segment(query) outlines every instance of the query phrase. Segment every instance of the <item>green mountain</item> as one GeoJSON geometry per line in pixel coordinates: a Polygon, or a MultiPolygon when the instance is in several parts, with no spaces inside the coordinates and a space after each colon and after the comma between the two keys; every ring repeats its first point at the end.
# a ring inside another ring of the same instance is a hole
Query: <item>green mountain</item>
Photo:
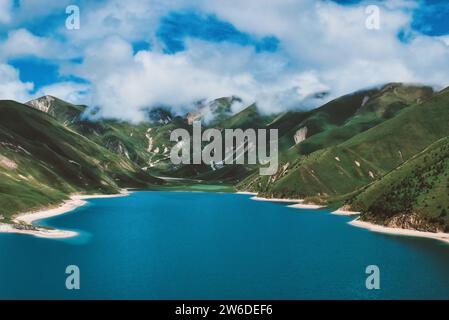
{"type": "MultiPolygon", "coordinates": [[[[232,114],[231,109],[232,104],[241,101],[235,97],[217,99],[206,104],[199,104],[198,108],[182,117],[173,115],[168,108],[159,107],[148,111],[148,120],[137,124],[111,119],[90,120],[81,116],[87,107],[70,104],[49,95],[26,103],[34,108],[49,114],[63,125],[104,147],[113,153],[127,158],[138,165],[141,169],[154,174],[196,179],[203,179],[202,175],[211,173],[212,169],[209,165],[183,166],[175,166],[170,162],[169,151],[175,143],[170,140],[170,134],[174,129],[183,128],[192,133],[192,121],[202,121],[204,130],[211,127],[224,128],[243,126],[247,128],[256,126],[264,126],[268,121],[266,117],[259,114],[255,106],[251,106],[236,114],[232,114]]],[[[226,180],[233,180],[235,175],[219,173],[226,180]]],[[[218,177],[206,177],[207,181],[218,177]]],[[[241,174],[246,174],[247,170],[243,170],[241,174]]],[[[224,171],[230,170],[227,167],[224,171]]]]}
{"type": "Polygon", "coordinates": [[[27,103],[30,106],[51,116],[64,126],[76,132],[112,152],[133,162],[144,170],[154,167],[159,168],[158,163],[168,160],[169,134],[171,127],[179,125],[179,121],[175,121],[171,124],[173,117],[169,111],[161,108],[155,109],[149,112],[149,121],[144,123],[134,124],[112,119],[107,119],[89,120],[82,116],[86,109],[86,107],[71,104],[51,96],[45,96],[27,103]]]}
{"type": "Polygon", "coordinates": [[[144,187],[162,182],[143,171],[134,163],[125,157],[120,156],[79,134],[69,127],[65,126],[52,116],[28,106],[11,101],[0,101],[0,158],[0,213],[6,220],[13,214],[21,211],[35,209],[66,199],[70,193],[78,192],[99,193],[114,193],[123,187],[144,187]]]}
{"type": "Polygon", "coordinates": [[[424,150],[387,174],[380,179],[365,187],[361,190],[347,202],[351,208],[363,212],[360,219],[391,227],[399,227],[424,231],[443,232],[449,232],[449,137],[445,137],[432,144],[424,150]]]}
{"type": "MultiPolygon", "coordinates": [[[[315,151],[301,155],[304,150],[299,144],[286,153],[290,157],[293,149],[299,154],[293,163],[284,163],[277,175],[270,177],[261,177],[255,174],[244,180],[238,187],[243,190],[256,191],[268,197],[298,197],[314,202],[336,206],[344,204],[351,209],[362,212],[360,219],[387,226],[435,232],[449,231],[449,128],[449,89],[431,94],[428,88],[396,86],[394,91],[384,89],[374,94],[377,98],[370,107],[366,104],[361,108],[341,126],[332,128],[331,132],[358,122],[361,117],[369,118],[378,123],[367,130],[356,132],[350,138],[315,151]],[[391,110],[391,103],[385,104],[384,101],[392,101],[393,94],[408,97],[400,103],[393,101],[395,113],[388,112],[388,117],[384,116],[386,110],[391,110]]],[[[303,143],[321,136],[329,134],[327,129],[307,139],[303,143]]]]}
{"type": "MultiPolygon", "coordinates": [[[[315,197],[314,201],[326,201],[331,197],[351,192],[371,182],[399,165],[436,140],[448,134],[447,126],[439,124],[437,133],[430,123],[420,123],[427,118],[417,114],[425,105],[435,103],[436,96],[431,98],[431,89],[426,87],[406,86],[398,84],[390,84],[377,91],[361,92],[334,100],[324,106],[313,111],[303,119],[297,128],[311,128],[298,144],[281,153],[281,169],[275,176],[265,177],[254,174],[237,186],[242,189],[260,192],[268,197],[315,197]],[[414,126],[407,130],[404,126],[414,126]],[[419,131],[432,131],[425,134],[419,131]],[[408,132],[412,129],[416,134],[408,132]],[[414,139],[409,139],[412,134],[414,139]]],[[[449,115],[442,110],[442,115],[438,120],[443,122],[449,115]]],[[[436,116],[430,113],[428,117],[436,116]]]]}
{"type": "MultiPolygon", "coordinates": [[[[266,128],[275,116],[262,114],[258,109],[256,105],[253,104],[234,114],[229,114],[230,106],[237,99],[236,97],[227,99],[223,98],[216,100],[222,109],[220,110],[229,110],[225,113],[221,113],[210,121],[201,123],[203,131],[209,128],[215,128],[221,130],[223,133],[222,139],[224,140],[224,129],[236,129],[238,128],[243,130],[250,129],[266,128]]],[[[180,165],[168,171],[163,174],[179,177],[187,177],[200,180],[220,182],[236,183],[242,180],[252,172],[258,170],[258,165],[227,165],[213,168],[209,165],[202,164],[198,165],[180,165]]],[[[187,129],[190,132],[192,132],[190,125],[187,129]]],[[[203,142],[203,145],[208,144],[203,142]]]]}
{"type": "Polygon", "coordinates": [[[327,104],[304,121],[302,125],[308,128],[310,133],[310,138],[297,145],[296,150],[301,154],[309,154],[317,150],[336,145],[345,141],[359,133],[363,132],[389,119],[394,117],[403,109],[415,103],[420,103],[430,98],[433,92],[432,88],[416,86],[406,86],[399,84],[389,84],[378,90],[364,91],[340,98],[327,104]]]}

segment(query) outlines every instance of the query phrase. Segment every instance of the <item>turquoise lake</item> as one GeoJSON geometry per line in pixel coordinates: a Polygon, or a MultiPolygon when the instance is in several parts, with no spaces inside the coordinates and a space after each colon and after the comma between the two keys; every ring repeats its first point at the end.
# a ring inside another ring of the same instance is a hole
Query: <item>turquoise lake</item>
{"type": "Polygon", "coordinates": [[[0,234],[0,299],[445,299],[449,298],[449,245],[434,240],[380,234],[347,225],[351,218],[332,215],[326,210],[303,210],[290,208],[284,203],[252,201],[248,195],[190,192],[136,192],[127,197],[93,199],[86,205],[66,214],[38,222],[52,227],[79,231],[80,235],[76,238],[55,240],[15,234],[0,234]],[[69,265],[76,265],[80,268],[81,290],[67,290],[65,268],[69,265]],[[376,264],[380,269],[380,290],[367,290],[365,267],[376,264]]]}

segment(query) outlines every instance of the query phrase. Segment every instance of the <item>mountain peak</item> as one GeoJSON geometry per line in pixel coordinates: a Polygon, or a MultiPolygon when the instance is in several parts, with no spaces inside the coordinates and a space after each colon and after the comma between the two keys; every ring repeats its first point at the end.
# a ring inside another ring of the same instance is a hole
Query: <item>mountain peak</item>
{"type": "Polygon", "coordinates": [[[82,106],[75,105],[50,95],[46,95],[39,98],[26,102],[25,104],[33,108],[42,112],[46,113],[55,118],[64,124],[69,124],[80,119],[81,114],[85,111],[86,107],[82,106]]]}
{"type": "Polygon", "coordinates": [[[39,98],[26,102],[25,104],[36,109],[45,113],[48,113],[53,103],[56,99],[56,98],[50,95],[46,95],[39,98]]]}

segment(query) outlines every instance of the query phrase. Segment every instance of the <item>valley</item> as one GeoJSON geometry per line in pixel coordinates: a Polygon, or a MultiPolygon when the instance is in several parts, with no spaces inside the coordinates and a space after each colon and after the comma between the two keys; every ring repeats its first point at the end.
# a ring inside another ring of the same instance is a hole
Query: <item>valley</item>
{"type": "Polygon", "coordinates": [[[140,123],[131,123],[113,119],[96,119],[96,110],[85,106],[77,106],[48,95],[23,104],[12,101],[0,101],[0,187],[1,223],[12,223],[15,215],[22,212],[34,211],[58,204],[76,194],[114,194],[123,188],[157,190],[243,191],[257,193],[261,198],[302,199],[305,203],[357,211],[361,220],[385,226],[429,232],[447,232],[449,224],[449,182],[448,178],[449,90],[434,91],[431,87],[391,83],[378,88],[358,91],[333,100],[318,108],[310,110],[296,109],[277,114],[263,114],[255,104],[233,113],[232,104],[241,101],[236,97],[222,98],[208,102],[199,103],[196,110],[184,115],[176,114],[168,107],[153,108],[147,112],[147,120],[140,123]],[[176,128],[193,134],[193,121],[200,121],[204,129],[216,128],[224,136],[225,129],[274,129],[278,131],[279,161],[278,171],[272,176],[259,175],[260,162],[220,165],[171,163],[170,152],[175,143],[169,137],[176,128]]]}

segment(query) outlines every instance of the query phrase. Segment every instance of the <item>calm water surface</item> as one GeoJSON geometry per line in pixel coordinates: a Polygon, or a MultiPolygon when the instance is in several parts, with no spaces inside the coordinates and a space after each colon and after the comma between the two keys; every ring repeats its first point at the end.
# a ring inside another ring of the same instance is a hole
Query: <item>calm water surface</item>
{"type": "Polygon", "coordinates": [[[434,240],[378,234],[348,225],[350,218],[332,215],[323,210],[303,210],[288,208],[287,204],[253,201],[246,195],[211,193],[163,192],[136,192],[128,197],[89,200],[89,204],[67,214],[45,220],[39,223],[54,227],[80,231],[80,237],[60,240],[42,239],[26,235],[0,234],[0,298],[39,299],[55,298],[60,299],[429,299],[449,299],[449,246],[434,240]],[[81,270],[81,290],[73,291],[65,289],[65,267],[76,264],[81,270]],[[372,291],[365,289],[365,268],[369,265],[378,265],[381,271],[381,289],[372,291]]]}

